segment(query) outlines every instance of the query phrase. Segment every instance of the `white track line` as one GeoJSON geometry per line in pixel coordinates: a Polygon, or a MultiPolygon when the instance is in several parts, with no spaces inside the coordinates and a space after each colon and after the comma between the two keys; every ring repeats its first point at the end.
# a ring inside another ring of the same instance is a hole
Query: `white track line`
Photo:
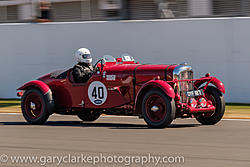
{"type": "Polygon", "coordinates": [[[21,113],[0,113],[0,115],[21,115],[21,113]]]}
{"type": "Polygon", "coordinates": [[[250,119],[223,119],[221,120],[230,121],[246,121],[246,122],[250,121],[250,119]]]}

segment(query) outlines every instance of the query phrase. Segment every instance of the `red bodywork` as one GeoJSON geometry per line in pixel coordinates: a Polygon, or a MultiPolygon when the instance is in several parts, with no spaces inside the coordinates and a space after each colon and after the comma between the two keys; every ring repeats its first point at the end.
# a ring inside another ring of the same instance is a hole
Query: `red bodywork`
{"type": "MultiPolygon", "coordinates": [[[[223,93],[225,93],[225,89],[223,84],[221,81],[214,77],[207,76],[199,79],[193,79],[191,78],[179,80],[174,77],[174,70],[178,67],[186,66],[184,65],[160,65],[142,64],[134,63],[133,61],[129,62],[123,62],[121,58],[116,58],[117,62],[107,62],[103,64],[102,68],[99,68],[86,83],[74,83],[72,78],[72,69],[62,72],[55,72],[47,74],[34,81],[29,82],[17,89],[20,91],[26,90],[31,87],[35,87],[41,90],[45,94],[51,90],[55,106],[55,112],[70,112],[74,110],[81,110],[88,109],[112,111],[116,110],[119,111],[125,111],[125,114],[131,113],[134,115],[141,115],[141,101],[145,94],[149,89],[157,87],[163,91],[166,95],[175,100],[175,102],[177,109],[177,116],[182,117],[183,115],[198,112],[208,112],[213,111],[216,109],[208,99],[207,101],[208,105],[204,108],[198,107],[191,107],[189,103],[181,100],[181,97],[178,85],[183,82],[191,84],[194,89],[198,89],[202,84],[206,83],[203,90],[204,92],[209,83],[215,86],[223,93]],[[100,105],[96,105],[90,99],[88,95],[88,91],[90,84],[95,81],[98,81],[105,85],[107,92],[107,97],[104,103],[100,105]]],[[[100,63],[97,67],[101,67],[100,63]]]]}

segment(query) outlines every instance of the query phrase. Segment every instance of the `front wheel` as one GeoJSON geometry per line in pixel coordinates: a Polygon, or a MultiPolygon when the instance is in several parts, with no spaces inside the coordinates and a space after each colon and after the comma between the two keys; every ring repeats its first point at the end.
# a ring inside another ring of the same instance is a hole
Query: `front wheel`
{"type": "Polygon", "coordinates": [[[216,88],[212,86],[208,86],[206,90],[205,89],[205,94],[206,98],[212,102],[212,103],[216,108],[214,112],[210,113],[200,113],[196,115],[195,116],[197,121],[204,125],[213,125],[219,122],[222,118],[224,114],[225,110],[225,104],[224,97],[220,91],[216,88]]]}
{"type": "Polygon", "coordinates": [[[175,116],[175,111],[176,111],[174,99],[172,99],[169,97],[163,92],[159,89],[155,88],[148,91],[144,97],[142,103],[142,114],[146,123],[151,127],[156,128],[164,128],[168,126],[173,120],[175,116]]]}
{"type": "Polygon", "coordinates": [[[28,123],[31,124],[44,124],[47,120],[50,114],[49,113],[48,99],[47,99],[45,95],[42,94],[40,90],[34,88],[26,91],[22,97],[21,105],[22,111],[23,116],[28,123]]]}

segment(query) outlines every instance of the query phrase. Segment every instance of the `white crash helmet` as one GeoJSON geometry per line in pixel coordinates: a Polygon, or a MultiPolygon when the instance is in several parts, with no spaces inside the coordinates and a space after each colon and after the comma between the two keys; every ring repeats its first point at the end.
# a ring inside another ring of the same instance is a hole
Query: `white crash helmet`
{"type": "Polygon", "coordinates": [[[78,62],[83,63],[91,64],[92,62],[92,57],[89,50],[86,48],[82,48],[78,49],[75,53],[75,56],[78,62]]]}

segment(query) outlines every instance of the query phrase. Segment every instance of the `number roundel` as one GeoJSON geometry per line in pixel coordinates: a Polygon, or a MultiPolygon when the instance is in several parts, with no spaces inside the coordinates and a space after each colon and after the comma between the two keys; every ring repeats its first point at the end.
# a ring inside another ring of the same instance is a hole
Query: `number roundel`
{"type": "Polygon", "coordinates": [[[88,96],[91,102],[95,105],[101,105],[106,101],[107,97],[107,91],[106,87],[103,83],[98,81],[95,81],[91,83],[88,88],[88,96]]]}

